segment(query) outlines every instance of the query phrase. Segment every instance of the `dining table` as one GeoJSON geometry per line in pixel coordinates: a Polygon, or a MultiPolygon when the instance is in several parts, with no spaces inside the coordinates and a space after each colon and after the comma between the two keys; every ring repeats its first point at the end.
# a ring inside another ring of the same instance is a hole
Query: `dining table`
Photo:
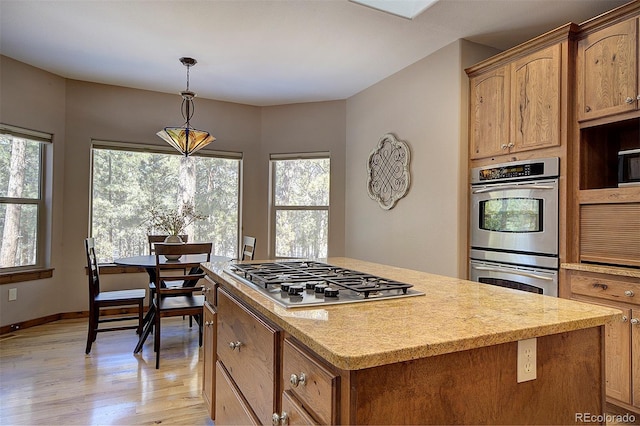
{"type": "MultiPolygon", "coordinates": [[[[225,262],[232,260],[230,257],[215,255],[211,254],[209,261],[206,254],[196,254],[194,255],[183,255],[178,259],[167,259],[162,256],[159,259],[160,263],[184,266],[184,268],[190,268],[193,274],[200,266],[200,264],[208,261],[212,263],[225,262]]],[[[115,259],[113,262],[120,266],[130,266],[141,267],[145,269],[149,276],[149,283],[156,283],[156,254],[150,255],[142,255],[115,259]]],[[[155,310],[153,301],[151,301],[143,320],[143,330],[139,337],[138,342],[133,353],[139,353],[147,338],[152,330],[155,319],[155,310]]]]}

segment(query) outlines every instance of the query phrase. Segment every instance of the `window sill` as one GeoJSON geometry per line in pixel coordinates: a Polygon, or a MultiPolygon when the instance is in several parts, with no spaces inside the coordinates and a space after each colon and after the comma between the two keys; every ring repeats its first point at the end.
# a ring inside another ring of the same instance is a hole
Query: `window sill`
{"type": "Polygon", "coordinates": [[[0,273],[0,284],[6,284],[44,279],[52,277],[54,269],[52,268],[48,268],[44,269],[21,271],[16,271],[12,272],[0,273]]]}

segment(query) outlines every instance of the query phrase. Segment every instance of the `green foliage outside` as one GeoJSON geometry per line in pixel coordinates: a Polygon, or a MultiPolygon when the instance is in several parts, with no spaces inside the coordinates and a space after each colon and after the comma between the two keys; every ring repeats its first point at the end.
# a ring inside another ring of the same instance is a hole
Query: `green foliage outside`
{"type": "Polygon", "coordinates": [[[213,241],[213,254],[231,257],[237,256],[239,195],[239,160],[197,156],[187,158],[195,168],[195,178],[193,182],[180,181],[180,170],[186,163],[182,156],[162,153],[134,152],[111,149],[93,149],[93,159],[92,236],[96,239],[97,253],[100,262],[109,262],[116,258],[148,254],[147,226],[150,218],[149,212],[152,208],[171,210],[182,204],[184,187],[188,187],[197,213],[207,217],[203,220],[197,220],[186,229],[190,241],[213,241]]]}

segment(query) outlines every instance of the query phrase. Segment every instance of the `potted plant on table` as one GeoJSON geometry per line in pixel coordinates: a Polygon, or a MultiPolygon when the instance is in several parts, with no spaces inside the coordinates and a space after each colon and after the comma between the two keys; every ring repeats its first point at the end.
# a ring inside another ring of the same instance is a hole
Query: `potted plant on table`
{"type": "MultiPolygon", "coordinates": [[[[208,216],[196,213],[194,204],[190,202],[184,202],[182,205],[170,210],[160,209],[156,206],[149,207],[149,218],[147,221],[147,232],[150,236],[153,233],[159,233],[168,235],[164,242],[168,243],[183,243],[180,235],[184,233],[185,229],[191,224],[197,220],[204,220],[208,216]]],[[[176,256],[173,260],[177,259],[181,256],[176,256]]],[[[165,256],[169,259],[171,257],[165,256]]]]}

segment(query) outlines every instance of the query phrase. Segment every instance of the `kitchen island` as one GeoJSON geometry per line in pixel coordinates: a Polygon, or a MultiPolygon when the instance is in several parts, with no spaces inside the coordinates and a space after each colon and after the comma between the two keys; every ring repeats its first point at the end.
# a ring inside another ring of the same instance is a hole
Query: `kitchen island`
{"type": "Polygon", "coordinates": [[[532,424],[573,424],[588,419],[587,415],[604,414],[604,324],[619,317],[621,311],[603,307],[346,258],[328,258],[326,263],[412,284],[423,296],[319,307],[286,309],[225,271],[224,264],[203,264],[208,276],[218,289],[212,303],[217,325],[213,347],[216,354],[215,401],[215,424],[242,423],[271,423],[273,415],[279,424],[327,423],[336,424],[532,424]],[[517,382],[518,341],[534,339],[535,379],[517,382]]]}

